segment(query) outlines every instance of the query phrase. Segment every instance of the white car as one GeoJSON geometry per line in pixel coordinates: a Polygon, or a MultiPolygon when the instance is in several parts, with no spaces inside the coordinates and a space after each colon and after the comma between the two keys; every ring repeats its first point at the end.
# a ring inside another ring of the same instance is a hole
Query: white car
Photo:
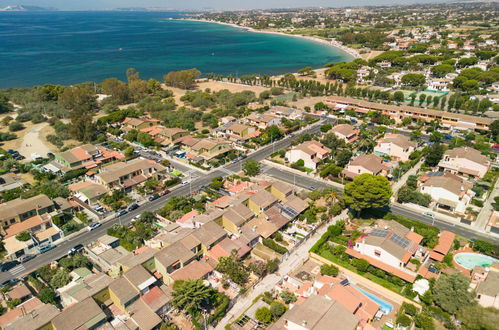
{"type": "Polygon", "coordinates": [[[95,224],[91,224],[87,226],[87,230],[90,231],[92,231],[97,228],[101,226],[103,224],[99,223],[93,223],[95,224]]]}

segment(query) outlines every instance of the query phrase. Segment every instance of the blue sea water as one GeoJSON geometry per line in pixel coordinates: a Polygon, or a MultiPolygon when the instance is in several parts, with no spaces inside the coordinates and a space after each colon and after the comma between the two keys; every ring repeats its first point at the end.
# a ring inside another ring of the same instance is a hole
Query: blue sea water
{"type": "Polygon", "coordinates": [[[108,77],[124,78],[126,69],[132,67],[137,69],[143,78],[160,78],[167,72],[195,67],[203,72],[238,75],[255,73],[262,74],[280,74],[294,71],[305,66],[320,67],[328,62],[349,60],[350,56],[337,49],[312,41],[294,37],[249,32],[243,29],[224,25],[203,22],[168,20],[173,17],[179,17],[180,13],[150,12],[0,12],[0,88],[15,87],[28,87],[45,83],[70,84],[86,81],[100,81],[108,77]]]}

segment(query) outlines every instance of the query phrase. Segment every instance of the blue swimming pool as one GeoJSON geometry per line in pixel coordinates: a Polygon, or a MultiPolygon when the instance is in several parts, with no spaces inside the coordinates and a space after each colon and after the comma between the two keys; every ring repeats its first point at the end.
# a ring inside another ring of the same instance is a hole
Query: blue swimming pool
{"type": "Polygon", "coordinates": [[[472,270],[476,266],[488,267],[492,265],[497,259],[489,256],[477,253],[469,253],[463,252],[455,255],[454,258],[457,264],[467,269],[472,270]]]}
{"type": "Polygon", "coordinates": [[[392,311],[393,307],[391,304],[372,294],[356,286],[354,287],[363,293],[363,294],[375,302],[380,306],[380,310],[385,314],[389,314],[392,311]]]}

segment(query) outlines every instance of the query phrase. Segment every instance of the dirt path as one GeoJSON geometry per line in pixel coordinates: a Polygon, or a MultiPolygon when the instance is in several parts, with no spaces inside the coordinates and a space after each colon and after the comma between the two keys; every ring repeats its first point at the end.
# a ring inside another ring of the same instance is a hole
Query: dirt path
{"type": "Polygon", "coordinates": [[[49,124],[45,122],[40,124],[33,126],[24,136],[21,144],[19,148],[18,152],[27,158],[25,159],[31,160],[31,154],[36,153],[43,157],[46,157],[48,152],[51,152],[51,149],[47,145],[43,143],[40,133],[41,130],[49,124]]]}

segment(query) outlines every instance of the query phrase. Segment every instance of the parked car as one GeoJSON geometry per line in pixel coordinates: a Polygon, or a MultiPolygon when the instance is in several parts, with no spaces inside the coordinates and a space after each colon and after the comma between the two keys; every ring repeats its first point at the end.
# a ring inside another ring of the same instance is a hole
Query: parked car
{"type": "Polygon", "coordinates": [[[497,149],[499,149],[499,144],[494,144],[492,147],[492,148],[497,149]]]}
{"type": "Polygon", "coordinates": [[[70,255],[70,256],[82,251],[83,251],[84,247],[82,244],[79,244],[75,246],[68,251],[68,255],[70,255]]]}
{"type": "Polygon", "coordinates": [[[153,201],[159,198],[160,196],[160,195],[156,193],[152,195],[148,198],[149,201],[153,201]]]}
{"type": "Polygon", "coordinates": [[[15,267],[20,264],[20,262],[16,260],[12,261],[9,261],[4,263],[0,266],[0,270],[1,272],[5,272],[15,267]]]}
{"type": "Polygon", "coordinates": [[[140,207],[139,206],[137,203],[132,203],[128,208],[128,212],[132,211],[140,207]]]}
{"type": "Polygon", "coordinates": [[[101,226],[101,223],[94,223],[89,225],[88,224],[87,229],[89,231],[91,231],[101,226]]]}
{"type": "Polygon", "coordinates": [[[126,210],[121,210],[117,211],[115,215],[116,217],[120,217],[128,213],[128,211],[126,210]]]}
{"type": "Polygon", "coordinates": [[[434,219],[435,217],[433,213],[429,212],[425,212],[424,211],[423,216],[434,219]]]}
{"type": "Polygon", "coordinates": [[[26,254],[28,255],[21,256],[19,259],[20,263],[24,263],[29,261],[30,260],[31,260],[37,256],[33,254],[26,254]]]}
{"type": "Polygon", "coordinates": [[[138,215],[134,216],[131,221],[132,223],[139,220],[141,216],[139,213],[138,215]]]}
{"type": "Polygon", "coordinates": [[[160,194],[162,196],[169,194],[171,191],[168,189],[163,190],[160,194]]]}
{"type": "Polygon", "coordinates": [[[19,278],[14,278],[7,280],[3,282],[0,284],[0,288],[2,288],[8,286],[12,286],[17,283],[21,281],[20,280],[19,278]]]}
{"type": "Polygon", "coordinates": [[[49,245],[45,245],[38,248],[39,252],[40,253],[42,254],[51,250],[55,248],[56,248],[56,246],[52,244],[47,244],[49,245]]]}

